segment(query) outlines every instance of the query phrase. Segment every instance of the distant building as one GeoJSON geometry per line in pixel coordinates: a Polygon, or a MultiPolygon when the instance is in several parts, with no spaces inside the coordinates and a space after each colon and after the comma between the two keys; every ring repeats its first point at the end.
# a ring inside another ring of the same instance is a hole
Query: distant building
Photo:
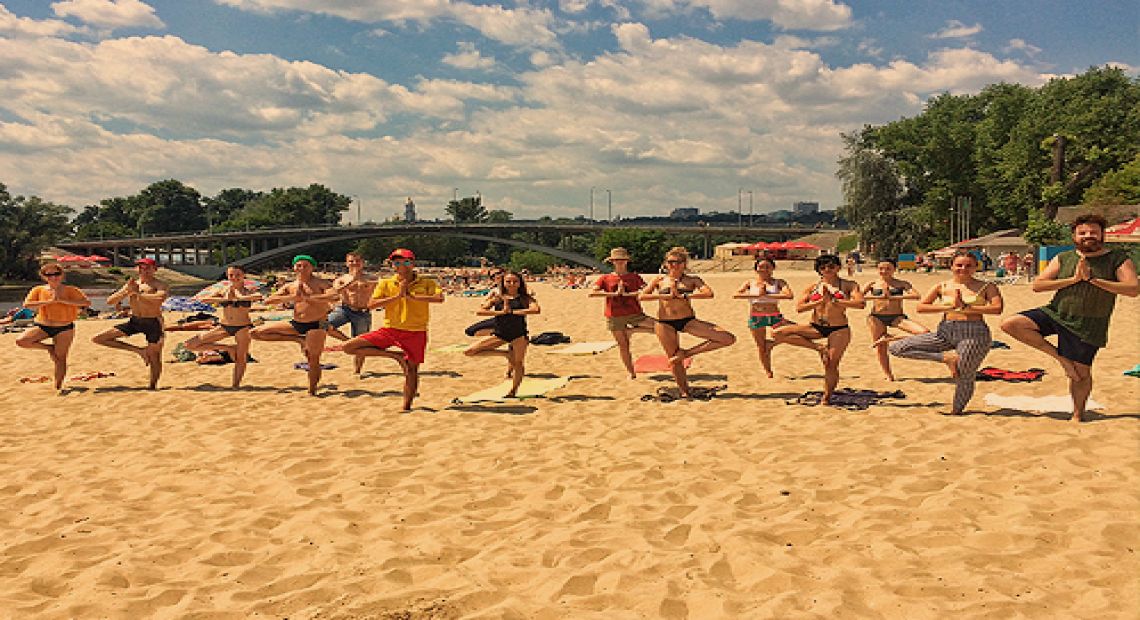
{"type": "Polygon", "coordinates": [[[820,206],[818,202],[806,202],[802,201],[793,203],[793,207],[792,211],[795,216],[799,216],[812,215],[818,213],[820,209],[820,206]]]}
{"type": "Polygon", "coordinates": [[[417,222],[417,217],[415,208],[415,204],[411,197],[408,198],[405,204],[404,215],[404,220],[407,222],[417,222]]]}
{"type": "Polygon", "coordinates": [[[700,214],[700,209],[693,207],[688,207],[684,208],[677,208],[672,211],[669,217],[675,220],[690,220],[697,219],[700,214]]]}

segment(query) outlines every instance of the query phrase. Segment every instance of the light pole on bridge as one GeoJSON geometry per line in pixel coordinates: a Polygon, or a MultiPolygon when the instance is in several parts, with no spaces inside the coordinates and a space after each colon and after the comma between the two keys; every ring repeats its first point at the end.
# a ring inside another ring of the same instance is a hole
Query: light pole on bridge
{"type": "Polygon", "coordinates": [[[753,190],[746,190],[749,195],[749,226],[751,227],[753,224],[753,190]]]}
{"type": "Polygon", "coordinates": [[[596,189],[596,186],[590,186],[589,209],[589,222],[592,224],[594,221],[594,193],[596,189]]]}
{"type": "Polygon", "coordinates": [[[609,223],[612,223],[613,219],[612,212],[612,192],[609,188],[605,189],[607,196],[607,206],[608,212],[607,214],[609,223]]]}

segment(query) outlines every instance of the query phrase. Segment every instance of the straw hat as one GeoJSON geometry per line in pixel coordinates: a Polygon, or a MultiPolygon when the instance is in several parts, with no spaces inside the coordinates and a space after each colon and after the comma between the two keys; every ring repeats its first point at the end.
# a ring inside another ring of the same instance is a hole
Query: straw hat
{"type": "Polygon", "coordinates": [[[631,256],[625,248],[619,247],[611,249],[609,256],[604,259],[604,262],[611,262],[615,260],[631,260],[631,256]]]}

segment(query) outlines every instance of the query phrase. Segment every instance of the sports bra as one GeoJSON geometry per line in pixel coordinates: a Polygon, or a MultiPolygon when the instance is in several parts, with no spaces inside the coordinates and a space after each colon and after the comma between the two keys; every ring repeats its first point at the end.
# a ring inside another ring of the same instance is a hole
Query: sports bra
{"type": "MultiPolygon", "coordinates": [[[[980,293],[985,291],[989,284],[988,282],[979,290],[979,294],[967,293],[962,293],[962,302],[968,307],[976,307],[988,305],[989,302],[980,293]]],[[[944,291],[939,295],[941,297],[946,295],[944,291]]]]}
{"type": "Polygon", "coordinates": [[[245,307],[247,308],[252,306],[252,302],[247,300],[227,300],[219,303],[219,306],[224,307],[245,307]]]}

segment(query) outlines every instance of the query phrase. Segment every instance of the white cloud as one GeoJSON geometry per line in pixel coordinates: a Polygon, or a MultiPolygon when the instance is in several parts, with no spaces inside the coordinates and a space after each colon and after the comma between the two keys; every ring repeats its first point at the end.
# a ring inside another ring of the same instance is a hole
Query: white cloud
{"type": "Polygon", "coordinates": [[[584,61],[549,54],[533,71],[517,75],[518,87],[426,78],[407,85],[267,55],[213,52],[172,37],[132,37],[90,44],[39,38],[33,43],[0,38],[0,168],[12,190],[78,206],[110,196],[133,193],[158,178],[178,178],[209,194],[233,186],[256,188],[320,183],[364,199],[366,217],[385,217],[411,194],[427,217],[439,216],[454,187],[468,193],[481,190],[491,208],[508,208],[519,217],[584,214],[589,185],[612,188],[616,214],[662,213],[662,205],[692,205],[707,210],[735,210],[737,187],[753,189],[757,212],[811,199],[833,208],[841,198],[833,170],[843,148],[838,133],[919,113],[928,96],[943,92],[970,93],[998,80],[1036,85],[1048,78],[1021,64],[971,49],[942,49],[919,61],[830,67],[817,52],[789,44],[771,45],[750,41],[724,46],[683,37],[654,39],[645,25],[627,22],[612,28],[622,48],[584,61]]]}
{"type": "Polygon", "coordinates": [[[707,9],[712,16],[718,20],[733,19],[752,21],[770,21],[781,28],[828,31],[843,29],[851,26],[852,14],[850,6],[830,0],[638,0],[650,17],[683,12],[696,8],[707,9]]]}
{"type": "Polygon", "coordinates": [[[98,27],[112,30],[122,28],[164,28],[164,23],[156,15],[152,7],[139,0],[63,0],[52,3],[51,8],[58,17],[71,17],[98,27]]]}
{"type": "Polygon", "coordinates": [[[486,57],[475,47],[474,43],[468,42],[460,42],[457,44],[458,50],[455,54],[448,54],[443,57],[442,62],[453,67],[464,69],[483,70],[488,70],[495,67],[496,62],[493,57],[486,57]]]}
{"type": "Polygon", "coordinates": [[[1010,40],[1006,47],[1002,50],[1008,53],[1015,52],[1021,52],[1031,58],[1035,58],[1043,51],[1042,48],[1035,46],[1022,39],[1016,38],[1010,40]]]}
{"type": "Polygon", "coordinates": [[[559,8],[562,12],[574,14],[583,12],[589,7],[589,0],[558,0],[559,8]]]}
{"type": "Polygon", "coordinates": [[[11,13],[4,5],[0,4],[0,34],[9,37],[48,37],[63,36],[85,32],[85,30],[60,20],[49,19],[45,20],[38,20],[17,16],[11,13]]]}
{"type": "Polygon", "coordinates": [[[488,38],[510,45],[529,47],[557,46],[557,38],[551,28],[554,19],[550,11],[524,7],[512,9],[497,5],[481,5],[445,0],[379,0],[371,2],[356,0],[327,0],[317,3],[307,0],[213,0],[218,3],[244,10],[261,12],[290,11],[324,14],[366,23],[392,22],[399,23],[410,21],[425,23],[435,20],[450,19],[475,29],[488,38]]]}
{"type": "Polygon", "coordinates": [[[927,38],[934,39],[968,38],[983,31],[983,26],[979,23],[969,26],[958,20],[949,20],[943,29],[933,34],[927,35],[927,38]]]}

